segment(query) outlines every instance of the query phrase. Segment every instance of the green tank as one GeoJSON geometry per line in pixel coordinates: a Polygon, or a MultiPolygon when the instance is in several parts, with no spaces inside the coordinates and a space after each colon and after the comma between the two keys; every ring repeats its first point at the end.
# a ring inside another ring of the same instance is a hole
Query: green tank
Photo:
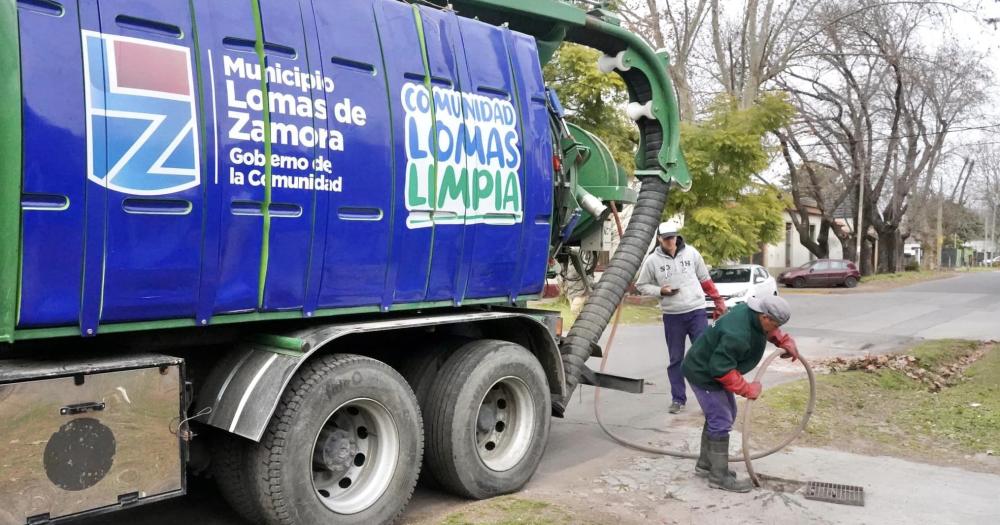
{"type": "MultiPolygon", "coordinates": [[[[614,203],[619,211],[624,204],[635,204],[637,195],[629,186],[630,176],[614,159],[608,146],[596,135],[575,124],[568,123],[568,127],[581,154],[577,173],[576,198],[581,201],[588,194],[606,203],[614,203]]],[[[574,244],[600,226],[604,217],[596,217],[584,206],[581,216],[567,242],[574,244]]],[[[610,207],[603,215],[610,213],[610,207]]]]}

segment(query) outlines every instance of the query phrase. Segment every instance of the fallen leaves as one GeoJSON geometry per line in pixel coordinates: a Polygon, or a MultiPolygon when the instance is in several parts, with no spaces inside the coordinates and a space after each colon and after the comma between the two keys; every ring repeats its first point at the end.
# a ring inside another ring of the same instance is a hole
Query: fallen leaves
{"type": "MultiPolygon", "coordinates": [[[[904,354],[890,355],[870,355],[857,358],[849,358],[837,357],[817,364],[832,373],[854,370],[858,370],[873,373],[883,370],[895,370],[914,380],[924,384],[930,392],[938,392],[947,387],[953,386],[962,381],[964,371],[984,354],[984,350],[979,350],[968,355],[962,356],[952,363],[931,367],[924,366],[919,359],[911,355],[904,354]]],[[[973,408],[980,405],[977,403],[970,403],[973,408]]]]}

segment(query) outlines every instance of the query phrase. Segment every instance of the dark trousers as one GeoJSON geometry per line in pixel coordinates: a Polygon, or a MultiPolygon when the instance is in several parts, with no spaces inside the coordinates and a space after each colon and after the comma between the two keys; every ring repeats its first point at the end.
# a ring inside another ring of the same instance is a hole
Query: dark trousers
{"type": "Polygon", "coordinates": [[[694,311],[682,314],[663,314],[663,321],[669,357],[668,376],[671,386],[672,401],[682,405],[686,404],[686,385],[682,370],[682,364],[685,353],[686,341],[689,337],[692,343],[707,329],[707,315],[702,308],[694,311]]]}
{"type": "Polygon", "coordinates": [[[692,389],[705,415],[708,434],[711,438],[718,439],[728,437],[737,413],[736,401],[733,393],[723,390],[708,390],[693,384],[692,389]]]}

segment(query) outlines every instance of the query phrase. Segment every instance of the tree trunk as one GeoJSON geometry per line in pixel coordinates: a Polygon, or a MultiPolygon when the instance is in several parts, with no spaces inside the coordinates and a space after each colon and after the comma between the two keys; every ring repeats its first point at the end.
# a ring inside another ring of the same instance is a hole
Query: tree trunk
{"type": "Polygon", "coordinates": [[[669,73],[674,84],[675,93],[678,101],[679,118],[683,122],[693,122],[695,115],[694,105],[692,95],[692,89],[688,80],[686,71],[687,67],[686,63],[671,65],[669,73]]]}
{"type": "Polygon", "coordinates": [[[867,236],[864,237],[861,244],[860,271],[863,276],[868,276],[875,273],[873,255],[874,256],[872,239],[867,236]]]}
{"type": "Polygon", "coordinates": [[[879,271],[885,273],[896,273],[903,270],[903,246],[904,240],[899,228],[894,228],[879,234],[879,242],[878,246],[879,258],[879,271]]]}
{"type": "Polygon", "coordinates": [[[848,260],[858,263],[858,260],[856,250],[856,237],[852,235],[841,236],[837,236],[840,241],[842,249],[842,258],[848,260]]]}

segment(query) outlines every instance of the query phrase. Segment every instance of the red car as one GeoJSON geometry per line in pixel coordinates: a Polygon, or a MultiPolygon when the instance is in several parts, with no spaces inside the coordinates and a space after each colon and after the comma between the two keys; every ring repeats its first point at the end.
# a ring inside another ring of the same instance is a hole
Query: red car
{"type": "Polygon", "coordinates": [[[842,285],[849,288],[855,287],[859,282],[861,275],[855,263],[847,260],[820,259],[812,261],[801,266],[781,273],[777,280],[784,285],[799,288],[807,286],[837,286],[842,285]]]}

